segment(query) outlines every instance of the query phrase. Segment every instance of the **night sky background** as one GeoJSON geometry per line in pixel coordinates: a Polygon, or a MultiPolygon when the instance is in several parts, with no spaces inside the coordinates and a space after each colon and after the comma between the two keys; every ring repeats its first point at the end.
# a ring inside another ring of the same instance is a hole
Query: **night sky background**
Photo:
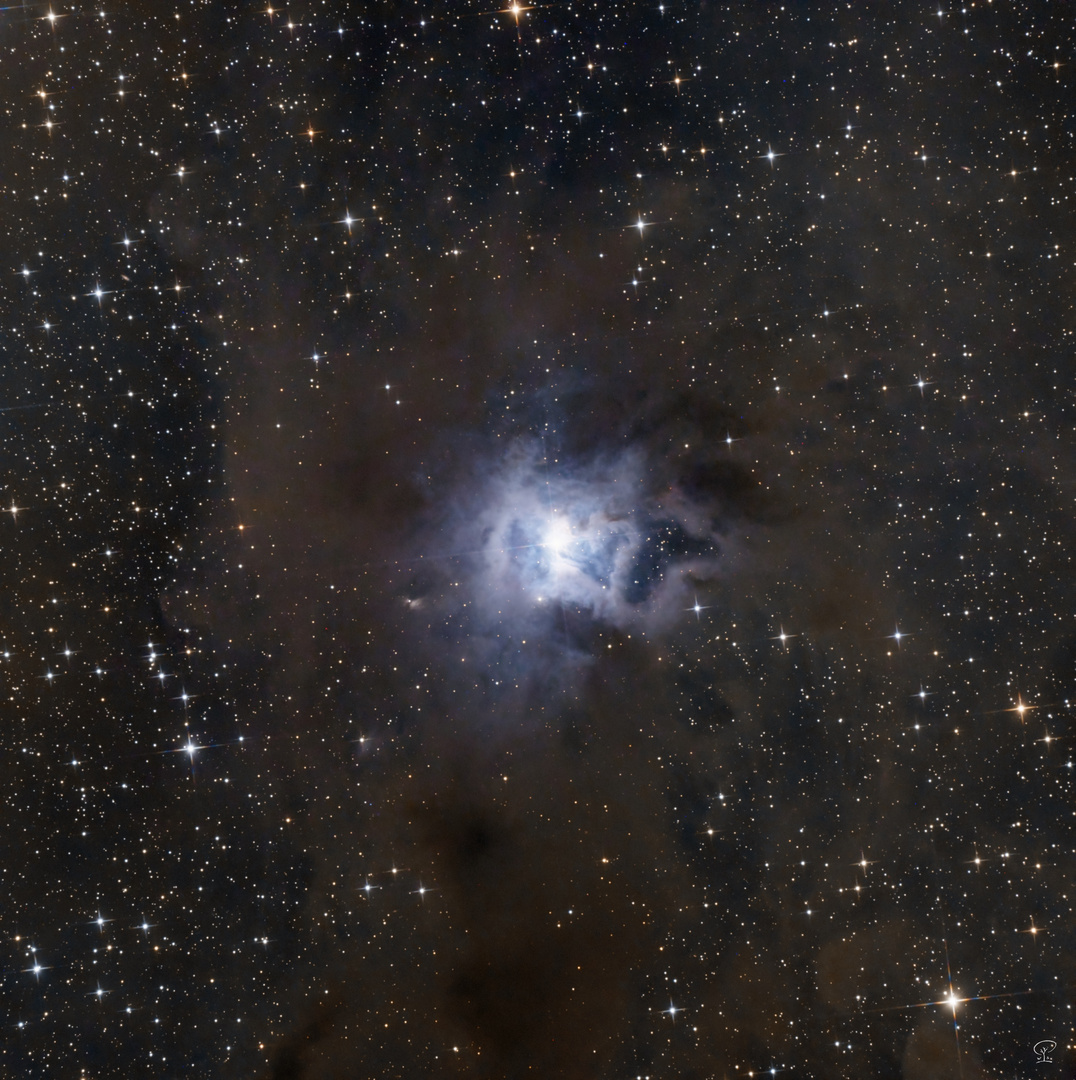
{"type": "Polygon", "coordinates": [[[705,1080],[751,1076],[924,1080],[1076,1076],[1076,816],[1073,733],[1076,702],[1076,310],[1076,28],[1065,2],[794,2],[299,3],[121,1],[105,5],[20,3],[0,11],[0,508],[0,942],[0,1075],[85,1080],[112,1078],[705,1080]]]}

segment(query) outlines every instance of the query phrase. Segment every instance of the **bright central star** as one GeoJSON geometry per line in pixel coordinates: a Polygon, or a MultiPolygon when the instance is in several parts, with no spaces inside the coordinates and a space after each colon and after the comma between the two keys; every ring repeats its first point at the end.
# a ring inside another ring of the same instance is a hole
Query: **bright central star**
{"type": "Polygon", "coordinates": [[[562,557],[566,552],[572,540],[571,528],[568,522],[563,519],[553,518],[549,523],[544,535],[543,546],[558,557],[562,557]]]}

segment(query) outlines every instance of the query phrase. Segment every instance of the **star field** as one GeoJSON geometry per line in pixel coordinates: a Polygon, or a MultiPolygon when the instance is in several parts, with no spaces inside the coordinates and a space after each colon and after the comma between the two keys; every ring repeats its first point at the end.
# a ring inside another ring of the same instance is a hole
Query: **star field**
{"type": "Polygon", "coordinates": [[[1015,0],[933,4],[802,3],[298,4],[129,1],[115,6],[23,3],[1,10],[0,513],[0,656],[2,1076],[53,1078],[524,1077],[660,1080],[777,1076],[926,1080],[1076,1075],[1075,587],[1074,32],[1065,5],[1015,0]]]}

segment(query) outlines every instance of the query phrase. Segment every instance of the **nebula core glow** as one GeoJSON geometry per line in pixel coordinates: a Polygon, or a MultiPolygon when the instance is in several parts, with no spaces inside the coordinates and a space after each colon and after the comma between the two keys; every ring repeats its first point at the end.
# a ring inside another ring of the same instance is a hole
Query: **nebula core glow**
{"type": "Polygon", "coordinates": [[[459,501],[467,509],[441,528],[452,550],[466,553],[458,557],[467,584],[463,602],[474,605],[488,627],[524,636],[539,625],[554,633],[564,613],[623,629],[634,627],[657,629],[681,613],[699,582],[718,575],[721,550],[716,530],[707,524],[707,515],[671,487],[659,495],[649,478],[655,471],[641,446],[570,460],[549,453],[537,437],[519,436],[473,497],[459,501]]]}

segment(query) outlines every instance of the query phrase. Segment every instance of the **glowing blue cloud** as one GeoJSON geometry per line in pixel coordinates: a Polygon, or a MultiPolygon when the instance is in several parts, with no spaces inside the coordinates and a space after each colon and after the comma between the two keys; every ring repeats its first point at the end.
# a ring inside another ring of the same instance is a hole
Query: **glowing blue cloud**
{"type": "Polygon", "coordinates": [[[650,490],[642,454],[629,450],[579,463],[549,462],[538,440],[520,439],[484,483],[479,495],[469,500],[469,513],[455,542],[471,553],[467,561],[475,606],[488,618],[501,622],[510,617],[530,622],[551,606],[576,610],[592,618],[620,626],[663,622],[667,608],[679,612],[691,586],[686,575],[709,577],[715,573],[716,538],[699,527],[667,491],[661,499],[650,490]]]}

